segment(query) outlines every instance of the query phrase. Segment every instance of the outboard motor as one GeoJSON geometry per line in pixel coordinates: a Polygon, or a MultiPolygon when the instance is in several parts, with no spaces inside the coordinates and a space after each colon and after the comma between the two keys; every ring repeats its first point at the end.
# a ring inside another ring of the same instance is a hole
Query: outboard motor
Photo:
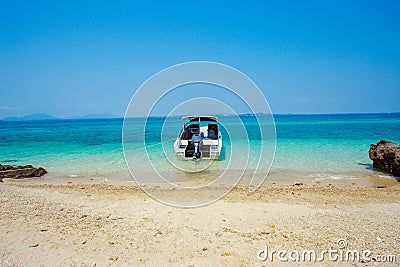
{"type": "Polygon", "coordinates": [[[193,157],[193,159],[200,159],[201,157],[201,152],[199,150],[199,145],[202,139],[202,137],[198,134],[193,134],[192,137],[191,143],[194,145],[195,149],[193,157]]]}

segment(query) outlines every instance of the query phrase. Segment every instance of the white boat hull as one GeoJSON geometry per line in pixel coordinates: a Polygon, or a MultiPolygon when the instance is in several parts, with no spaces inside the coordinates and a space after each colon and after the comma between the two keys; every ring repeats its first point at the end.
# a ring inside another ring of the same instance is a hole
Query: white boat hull
{"type": "Polygon", "coordinates": [[[200,136],[205,136],[200,138],[193,146],[192,140],[185,140],[181,136],[175,140],[174,147],[175,153],[178,159],[187,160],[191,160],[194,158],[199,158],[209,160],[218,160],[221,154],[222,146],[222,136],[219,130],[217,138],[210,139],[203,134],[207,131],[207,126],[200,128],[199,134],[204,133],[200,136]],[[191,149],[189,153],[188,147],[193,148],[194,145],[195,152],[194,153],[199,152],[200,157],[195,156],[191,149]]]}

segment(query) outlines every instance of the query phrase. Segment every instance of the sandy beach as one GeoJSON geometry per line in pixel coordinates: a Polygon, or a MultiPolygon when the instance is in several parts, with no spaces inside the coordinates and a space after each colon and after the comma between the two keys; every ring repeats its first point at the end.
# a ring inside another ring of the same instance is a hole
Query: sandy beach
{"type": "MultiPolygon", "coordinates": [[[[332,261],[327,257],[322,262],[295,262],[300,265],[331,266],[353,265],[364,266],[378,265],[385,266],[398,266],[393,263],[380,263],[376,255],[395,255],[398,263],[400,255],[399,223],[400,211],[400,183],[383,179],[387,185],[350,183],[322,183],[312,184],[276,183],[270,181],[253,193],[249,194],[246,187],[239,186],[222,199],[210,205],[192,209],[179,208],[167,206],[151,198],[133,183],[115,183],[95,181],[90,182],[73,179],[55,183],[40,179],[13,180],[6,179],[0,186],[1,216],[0,224],[1,240],[0,258],[2,266],[270,266],[293,265],[294,261],[282,262],[277,257],[263,261],[259,259],[259,252],[267,246],[269,250],[301,251],[305,249],[319,251],[338,247],[338,239],[344,240],[347,244],[346,249],[359,250],[371,250],[371,262],[354,262],[332,261]]],[[[155,190],[168,190],[159,188],[155,190]]]]}
{"type": "Polygon", "coordinates": [[[400,266],[400,1],[306,1],[200,1],[0,1],[0,267],[180,266],[184,267],[311,266],[400,266]]]}

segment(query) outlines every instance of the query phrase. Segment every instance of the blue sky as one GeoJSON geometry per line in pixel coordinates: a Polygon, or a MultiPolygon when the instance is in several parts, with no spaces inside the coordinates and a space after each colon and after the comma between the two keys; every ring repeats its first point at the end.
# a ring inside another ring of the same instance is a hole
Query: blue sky
{"type": "Polygon", "coordinates": [[[119,1],[0,1],[0,117],[25,115],[33,113],[47,113],[62,117],[100,113],[110,113],[122,116],[134,91],[151,75],[171,65],[194,60],[209,60],[227,64],[243,72],[256,82],[264,93],[274,113],[400,112],[400,1],[295,1],[226,2],[208,1],[195,2],[185,1],[119,1]]]}

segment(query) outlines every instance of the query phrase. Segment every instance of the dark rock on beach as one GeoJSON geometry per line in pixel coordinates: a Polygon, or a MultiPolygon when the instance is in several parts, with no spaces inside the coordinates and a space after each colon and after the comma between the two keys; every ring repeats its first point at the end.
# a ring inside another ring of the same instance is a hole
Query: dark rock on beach
{"type": "Polygon", "coordinates": [[[400,177],[400,145],[398,145],[393,142],[388,141],[384,140],[380,140],[376,145],[372,144],[370,145],[369,156],[373,163],[373,167],[390,173],[395,176],[400,177]]]}
{"type": "Polygon", "coordinates": [[[31,165],[20,166],[16,167],[9,165],[1,165],[0,163],[0,180],[1,182],[3,178],[11,178],[16,179],[34,177],[39,177],[47,173],[47,172],[44,168],[40,167],[34,167],[31,165]]]}

